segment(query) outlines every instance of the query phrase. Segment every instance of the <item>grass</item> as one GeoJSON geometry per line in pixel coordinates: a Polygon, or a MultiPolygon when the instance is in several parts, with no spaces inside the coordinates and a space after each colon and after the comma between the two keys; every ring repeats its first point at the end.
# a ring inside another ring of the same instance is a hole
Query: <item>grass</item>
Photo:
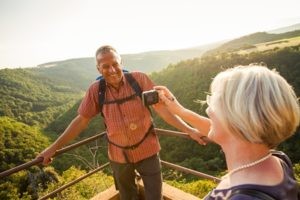
{"type": "Polygon", "coordinates": [[[300,44],[300,36],[296,37],[286,39],[282,39],[268,42],[255,44],[253,48],[243,49],[236,52],[239,54],[248,54],[255,51],[265,51],[270,50],[276,48],[281,48],[293,46],[296,46],[300,44]]]}

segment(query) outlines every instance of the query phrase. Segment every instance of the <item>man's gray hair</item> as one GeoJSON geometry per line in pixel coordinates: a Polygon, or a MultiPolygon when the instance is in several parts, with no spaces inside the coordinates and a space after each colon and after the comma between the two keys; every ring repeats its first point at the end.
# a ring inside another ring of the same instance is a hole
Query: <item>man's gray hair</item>
{"type": "Polygon", "coordinates": [[[96,57],[100,54],[104,54],[112,51],[118,54],[118,53],[115,48],[109,45],[106,45],[99,47],[96,52],[95,57],[96,57]]]}

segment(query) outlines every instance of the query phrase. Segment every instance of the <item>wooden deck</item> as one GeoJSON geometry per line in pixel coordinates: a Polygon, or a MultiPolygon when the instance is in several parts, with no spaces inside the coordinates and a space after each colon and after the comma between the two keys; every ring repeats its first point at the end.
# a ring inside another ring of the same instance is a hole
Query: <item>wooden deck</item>
{"type": "MultiPolygon", "coordinates": [[[[163,200],[199,200],[199,198],[183,191],[176,188],[165,183],[163,183],[163,200]]],[[[119,192],[116,190],[114,185],[108,189],[101,193],[100,193],[92,198],[90,199],[93,200],[120,200],[119,196],[119,192]]],[[[143,193],[144,195],[144,188],[141,180],[138,183],[139,188],[140,200],[144,200],[145,199],[143,193]]]]}

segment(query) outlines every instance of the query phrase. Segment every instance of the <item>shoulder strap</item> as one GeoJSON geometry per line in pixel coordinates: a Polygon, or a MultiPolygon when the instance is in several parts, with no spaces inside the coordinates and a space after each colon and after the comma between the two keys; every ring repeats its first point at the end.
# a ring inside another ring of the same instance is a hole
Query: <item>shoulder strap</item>
{"type": "MultiPolygon", "coordinates": [[[[129,83],[135,92],[137,96],[139,96],[142,101],[142,93],[143,91],[140,86],[136,80],[132,75],[133,74],[126,72],[128,73],[124,73],[126,79],[129,83]]],[[[151,110],[149,106],[146,106],[146,107],[148,110],[152,118],[153,118],[153,115],[151,110]]]]}
{"type": "Polygon", "coordinates": [[[106,84],[105,79],[101,78],[103,79],[100,79],[99,84],[99,109],[102,116],[103,118],[103,115],[102,110],[105,99],[106,84]]]}
{"type": "Polygon", "coordinates": [[[275,198],[268,194],[264,192],[258,190],[252,189],[241,188],[239,189],[235,189],[231,194],[228,199],[230,199],[234,196],[240,194],[249,196],[257,198],[263,200],[276,200],[275,198]]]}
{"type": "Polygon", "coordinates": [[[140,97],[141,99],[142,95],[142,90],[140,86],[136,80],[132,75],[132,74],[127,72],[125,73],[124,74],[124,75],[126,79],[129,83],[133,90],[135,91],[136,95],[140,97]]]}

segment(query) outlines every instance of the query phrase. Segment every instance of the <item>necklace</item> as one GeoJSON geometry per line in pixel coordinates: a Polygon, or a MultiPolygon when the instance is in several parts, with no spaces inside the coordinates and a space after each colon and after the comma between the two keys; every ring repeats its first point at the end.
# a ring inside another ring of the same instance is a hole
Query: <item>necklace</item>
{"type": "Polygon", "coordinates": [[[249,168],[263,162],[264,161],[271,157],[272,155],[273,154],[269,153],[267,155],[258,160],[256,160],[252,162],[241,166],[234,169],[230,171],[224,176],[222,177],[224,178],[233,174],[241,170],[243,170],[247,168],[249,168]]]}

